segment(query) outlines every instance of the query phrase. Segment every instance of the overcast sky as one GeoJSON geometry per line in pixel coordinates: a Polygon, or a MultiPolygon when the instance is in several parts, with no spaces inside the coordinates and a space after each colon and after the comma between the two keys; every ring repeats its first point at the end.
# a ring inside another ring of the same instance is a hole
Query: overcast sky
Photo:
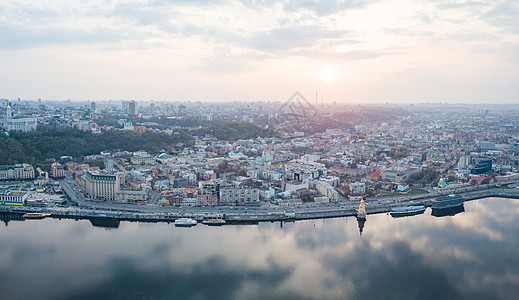
{"type": "Polygon", "coordinates": [[[388,102],[519,103],[519,1],[376,0],[318,1],[304,0],[272,1],[268,0],[220,1],[155,0],[141,1],[31,1],[0,1],[0,98],[102,100],[106,99],[231,101],[286,100],[297,90],[310,99],[315,99],[316,88],[319,100],[357,103],[388,102]],[[326,67],[333,68],[338,75],[334,80],[326,81],[319,76],[319,71],[326,67]]]}

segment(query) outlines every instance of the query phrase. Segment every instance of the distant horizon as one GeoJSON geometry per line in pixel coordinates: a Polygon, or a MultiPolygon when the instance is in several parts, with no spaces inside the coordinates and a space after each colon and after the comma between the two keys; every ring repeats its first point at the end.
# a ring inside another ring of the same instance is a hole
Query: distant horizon
{"type": "MultiPolygon", "coordinates": [[[[129,98],[131,99],[51,99],[38,98],[32,99],[25,99],[20,97],[20,101],[25,101],[38,102],[38,99],[41,99],[42,103],[47,102],[66,102],[70,101],[76,103],[88,103],[93,102],[100,103],[112,101],[113,102],[128,102],[133,100],[137,102],[137,104],[142,103],[210,103],[220,104],[231,103],[254,103],[258,102],[267,103],[282,103],[288,100],[289,96],[287,99],[273,100],[213,100],[179,100],[141,99],[129,98]]],[[[432,101],[428,102],[424,101],[410,102],[378,101],[354,101],[350,102],[342,101],[328,101],[324,100],[324,105],[336,104],[347,105],[519,105],[519,101],[515,102],[466,102],[444,101],[432,101]]],[[[4,97],[0,97],[0,100],[6,100],[12,103],[18,101],[18,97],[13,99],[4,97]]],[[[312,101],[305,97],[312,105],[316,105],[315,99],[312,101]]],[[[321,104],[321,99],[316,103],[319,107],[321,104]]]]}

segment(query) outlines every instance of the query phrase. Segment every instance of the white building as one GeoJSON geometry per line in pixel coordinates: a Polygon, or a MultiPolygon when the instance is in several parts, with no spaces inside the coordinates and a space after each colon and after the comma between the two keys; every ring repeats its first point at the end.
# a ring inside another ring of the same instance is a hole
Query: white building
{"type": "Polygon", "coordinates": [[[155,164],[155,157],[151,155],[144,151],[138,151],[134,152],[131,158],[131,163],[135,165],[150,165],[155,164]]]}
{"type": "Polygon", "coordinates": [[[330,198],[330,202],[334,202],[338,201],[338,193],[329,183],[320,181],[316,181],[316,188],[319,193],[323,196],[330,198]]]}
{"type": "Polygon", "coordinates": [[[317,203],[326,203],[330,202],[330,199],[328,197],[324,196],[319,196],[321,197],[314,197],[314,202],[317,203]]]}
{"type": "Polygon", "coordinates": [[[65,177],[64,168],[60,163],[56,162],[52,164],[51,165],[51,174],[53,178],[61,178],[65,177]]]}
{"type": "Polygon", "coordinates": [[[187,198],[187,197],[182,199],[182,205],[184,206],[188,206],[193,207],[198,205],[198,198],[195,197],[191,198],[187,198]]]}
{"type": "Polygon", "coordinates": [[[35,173],[34,169],[31,165],[23,163],[25,164],[7,165],[0,166],[0,180],[26,180],[35,178],[35,173]]]}
{"type": "Polygon", "coordinates": [[[18,191],[2,191],[4,192],[0,192],[0,205],[14,205],[19,206],[24,205],[24,204],[27,199],[28,195],[26,192],[18,191]]]}
{"type": "Polygon", "coordinates": [[[365,183],[361,182],[353,182],[355,183],[350,183],[349,187],[350,189],[350,193],[353,194],[364,195],[366,192],[366,187],[365,183]]]}
{"type": "Polygon", "coordinates": [[[259,202],[259,189],[253,188],[244,188],[224,187],[220,187],[220,204],[226,204],[243,205],[247,203],[259,202]]]}
{"type": "Polygon", "coordinates": [[[112,201],[116,200],[116,195],[120,188],[119,174],[117,174],[96,172],[92,171],[87,171],[83,176],[85,183],[85,192],[95,199],[108,201],[112,201]]]}
{"type": "Polygon", "coordinates": [[[334,187],[338,187],[340,183],[340,178],[335,176],[320,176],[319,181],[326,182],[332,186],[334,187]]]}
{"type": "Polygon", "coordinates": [[[2,123],[3,128],[8,131],[21,131],[26,132],[36,130],[37,124],[37,119],[35,118],[12,118],[12,111],[10,105],[7,106],[6,115],[2,123]]]}
{"type": "Polygon", "coordinates": [[[321,163],[311,162],[307,162],[300,160],[293,160],[285,165],[286,176],[286,180],[291,180],[298,181],[302,182],[306,180],[318,179],[322,175],[326,175],[326,169],[325,165],[321,163]]]}
{"type": "Polygon", "coordinates": [[[265,200],[267,201],[273,199],[275,196],[275,189],[271,188],[264,188],[260,190],[260,198],[265,200]]]}

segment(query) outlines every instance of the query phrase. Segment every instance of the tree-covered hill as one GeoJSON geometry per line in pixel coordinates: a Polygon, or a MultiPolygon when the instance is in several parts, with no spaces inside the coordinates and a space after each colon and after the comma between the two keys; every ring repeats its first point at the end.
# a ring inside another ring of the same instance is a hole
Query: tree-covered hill
{"type": "Polygon", "coordinates": [[[184,131],[177,131],[171,135],[154,132],[137,133],[132,131],[110,131],[100,134],[95,134],[71,128],[64,128],[42,127],[36,131],[27,133],[17,132],[11,132],[10,136],[0,135],[0,164],[30,163],[36,165],[44,164],[46,158],[58,158],[65,155],[76,157],[93,154],[98,154],[100,151],[120,149],[130,151],[143,150],[151,152],[157,152],[163,149],[167,150],[171,147],[178,143],[187,143],[192,141],[192,137],[184,131]]]}
{"type": "Polygon", "coordinates": [[[278,135],[278,133],[271,129],[266,129],[252,123],[241,122],[237,123],[233,122],[234,123],[217,124],[210,126],[205,127],[195,131],[194,134],[199,135],[197,136],[211,135],[221,140],[228,140],[247,139],[261,137],[272,137],[278,135]]]}

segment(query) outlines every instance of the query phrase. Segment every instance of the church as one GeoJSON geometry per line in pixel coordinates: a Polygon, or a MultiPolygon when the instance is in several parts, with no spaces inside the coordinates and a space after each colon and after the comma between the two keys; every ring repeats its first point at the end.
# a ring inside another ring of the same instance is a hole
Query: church
{"type": "Polygon", "coordinates": [[[21,131],[26,132],[36,130],[37,124],[37,118],[13,118],[12,113],[11,105],[9,103],[6,110],[6,114],[2,122],[2,127],[7,131],[21,131]]]}

